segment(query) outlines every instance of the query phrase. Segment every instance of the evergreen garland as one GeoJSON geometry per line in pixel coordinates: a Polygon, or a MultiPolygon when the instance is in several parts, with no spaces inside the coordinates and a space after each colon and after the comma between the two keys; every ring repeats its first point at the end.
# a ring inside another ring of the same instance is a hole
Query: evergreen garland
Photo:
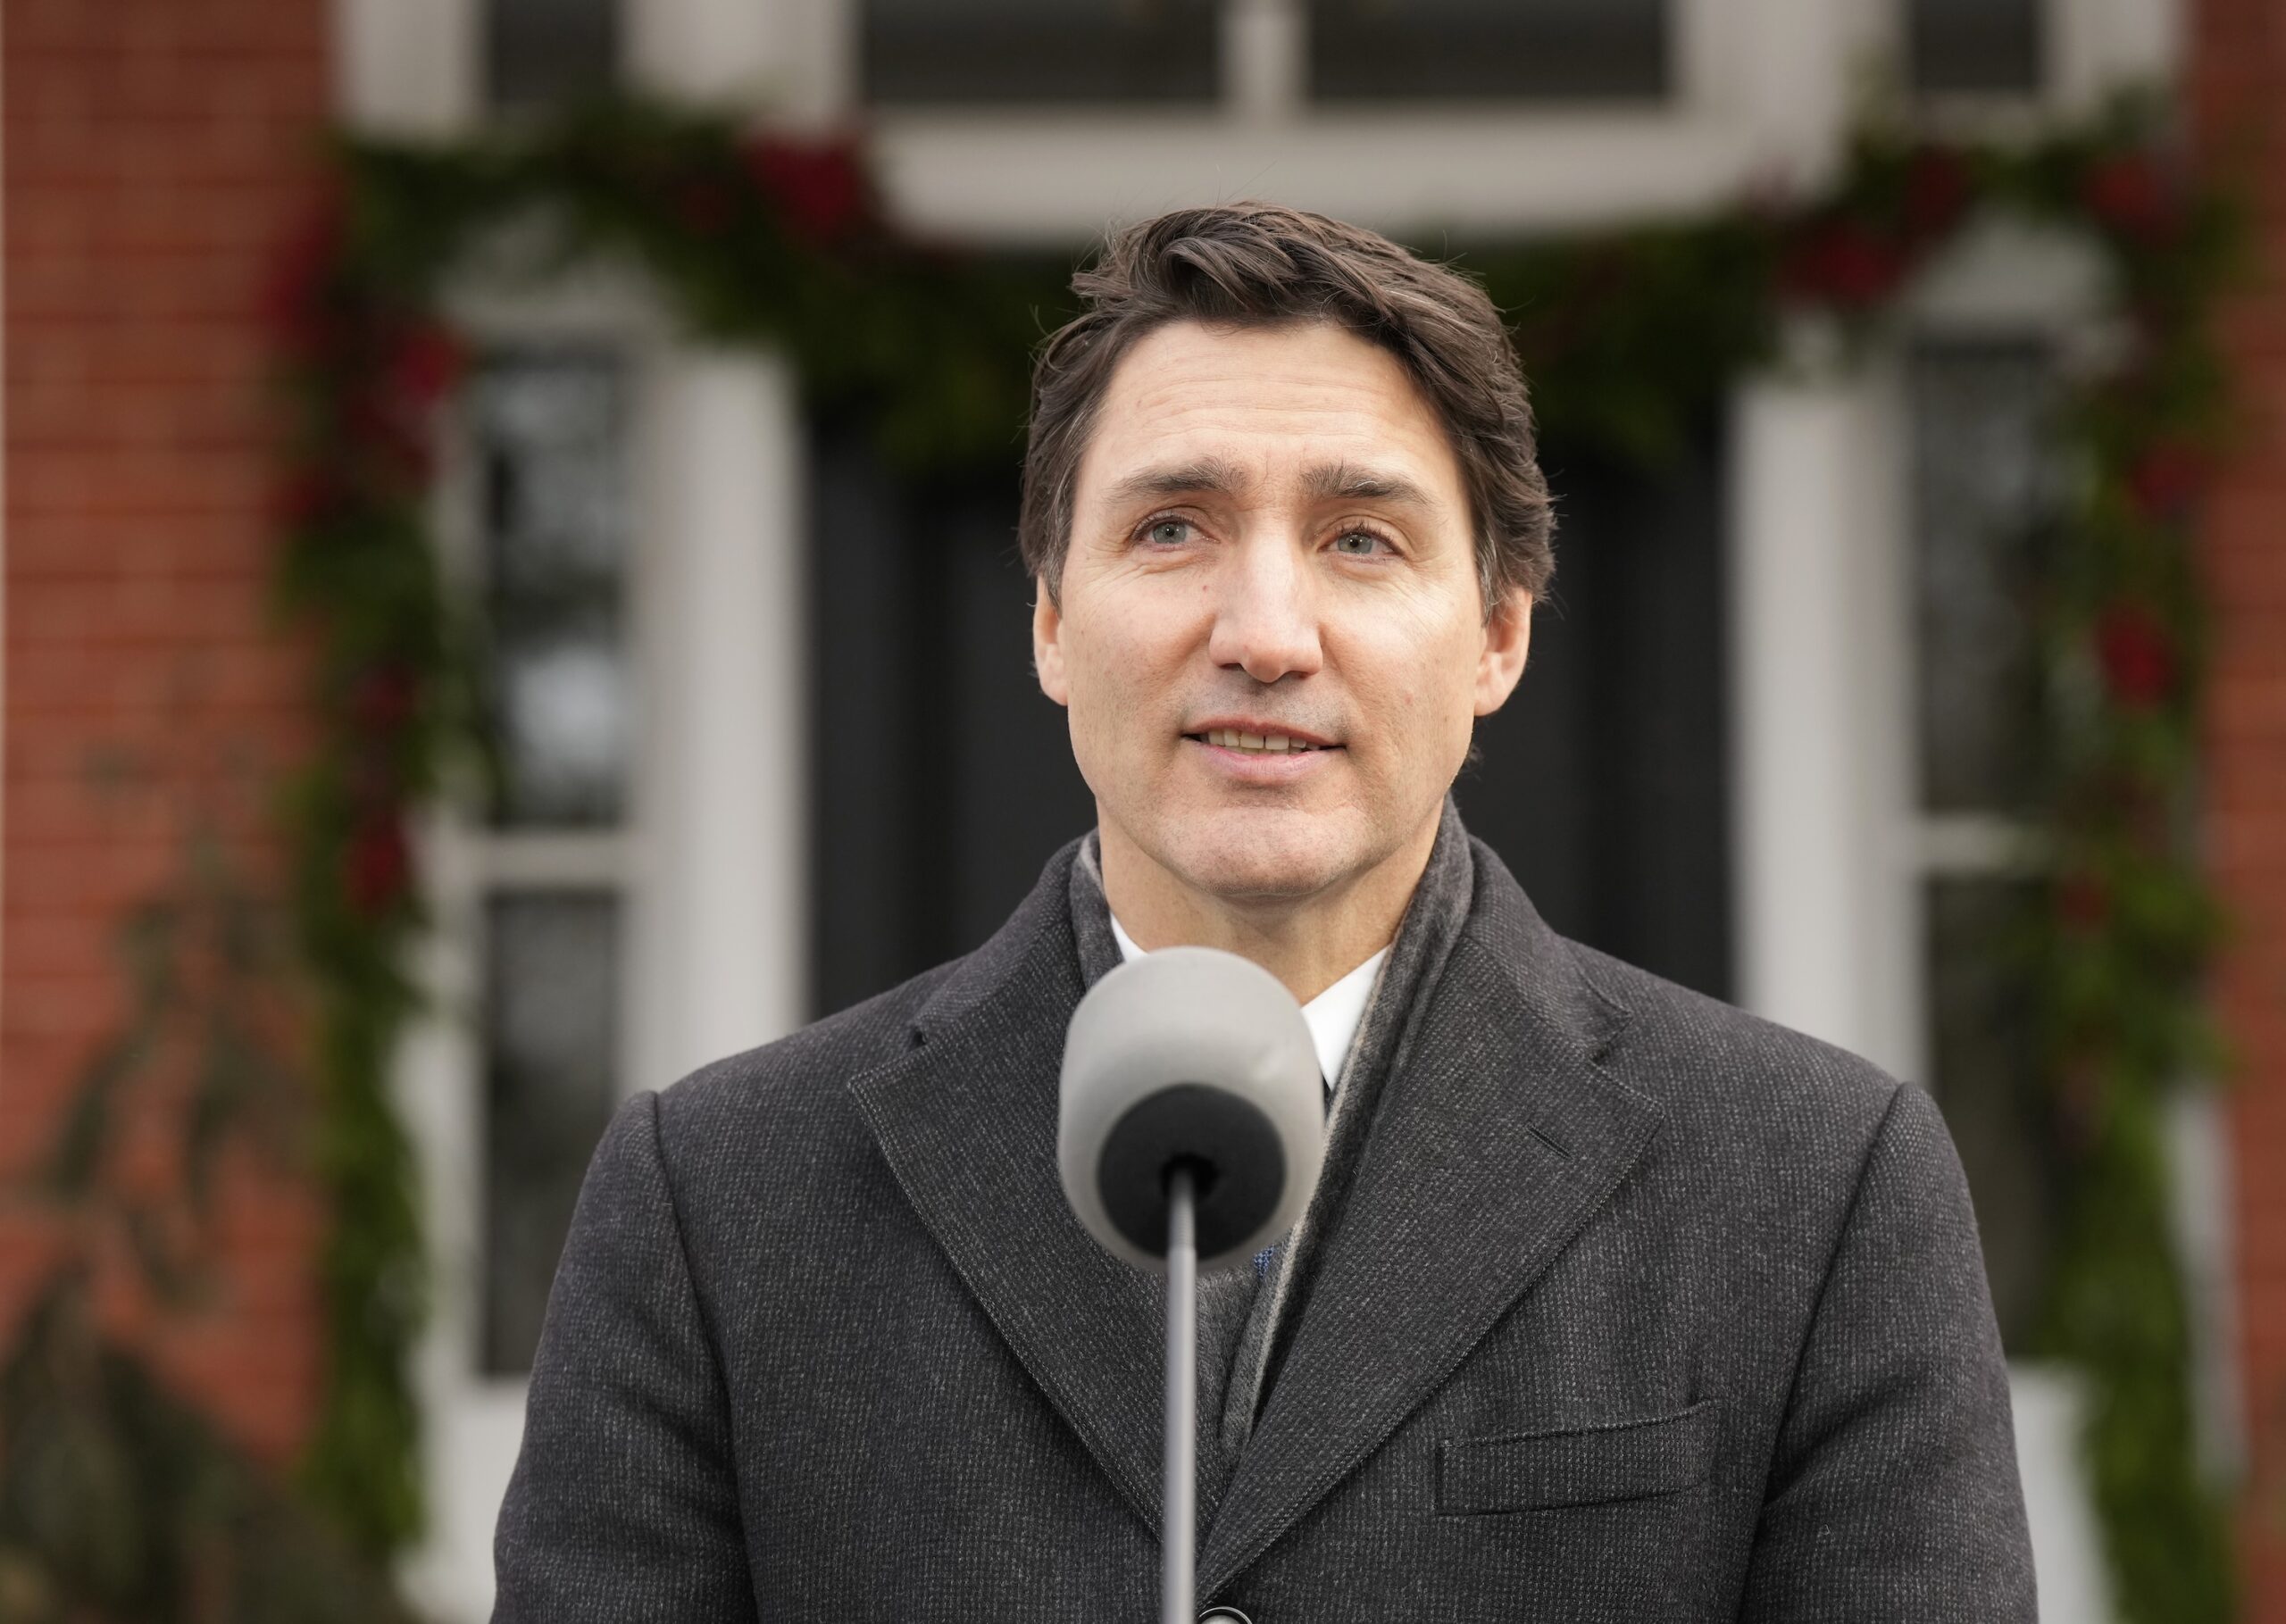
{"type": "MultiPolygon", "coordinates": [[[[1822,196],[1744,204],[1707,221],[1465,254],[1511,317],[1545,424],[1570,438],[1656,457],[1743,371],[1773,360],[1790,317],[1874,330],[1917,271],[1973,221],[2001,212],[2081,233],[2105,255],[2126,342],[2112,369],[2080,386],[2065,425],[2076,487],[2040,615],[2052,749],[2043,926],[2023,947],[2037,971],[2041,1070],[2070,1192],[2040,1351],[2087,1373],[2089,1460],[2121,1611],[2138,1624],[2227,1617],[2233,1581],[2223,1508],[2193,1458],[2185,1303],[2169,1235],[2160,1111],[2169,1090],[2221,1070],[2200,983],[2221,918],[2190,855],[2203,620],[2188,544],[2221,422],[2224,375],[2206,328],[2231,254],[2231,212],[2135,115],[2125,111],[2016,148],[1870,135],[1822,196]]],[[[919,469],[1017,457],[1030,348],[1069,304],[1066,262],[973,260],[897,237],[886,225],[855,146],[754,134],[730,121],[623,101],[581,110],[542,129],[450,148],[357,142],[340,150],[338,198],[288,266],[278,310],[299,427],[285,517],[282,584],[318,632],[320,743],[296,801],[297,908],[303,948],[322,987],[323,1180],[334,1217],[325,1268],[330,1384],[308,1472],[318,1498],[367,1550],[396,1547],[418,1528],[414,1406],[407,1377],[424,1278],[413,1166],[386,1085],[395,1040],[416,1006],[403,965],[422,919],[405,831],[468,712],[424,518],[432,412],[461,375],[463,344],[438,318],[439,287],[477,265],[537,276],[597,254],[640,265],[695,335],[788,354],[816,403],[865,412],[892,458],[919,469]]]]}

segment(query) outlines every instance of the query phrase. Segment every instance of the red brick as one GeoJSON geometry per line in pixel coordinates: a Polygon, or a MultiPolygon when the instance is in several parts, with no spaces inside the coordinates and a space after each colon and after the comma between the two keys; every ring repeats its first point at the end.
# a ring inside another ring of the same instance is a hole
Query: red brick
{"type": "MultiPolygon", "coordinates": [[[[264,784],[246,785],[229,754],[285,765],[309,734],[300,710],[306,639],[280,635],[268,604],[278,414],[264,294],[275,256],[305,211],[331,89],[324,0],[10,0],[0,108],[5,124],[7,511],[5,855],[0,905],[0,1170],[36,1154],[93,1046],[116,1029],[124,995],[113,940],[125,913],[179,873],[192,809],[223,829],[240,860],[275,873],[279,858],[264,784]]],[[[105,1289],[121,1325],[144,1327],[184,1388],[265,1453],[289,1458],[314,1411],[316,1354],[310,1259],[321,1217],[313,1201],[251,1166],[227,1173],[223,1309],[192,1328],[166,1328],[117,1281],[105,1289]]],[[[19,1308],[38,1256],[23,1220],[0,1206],[0,1326],[19,1308]]],[[[134,1135],[163,1171],[172,1159],[162,1115],[134,1135]]]]}
{"type": "Polygon", "coordinates": [[[2286,1624],[2286,563],[2277,539],[2286,528],[2286,480],[2277,473],[2286,440],[2286,181],[2279,161],[2286,124],[2275,112],[2286,88],[2286,28],[2269,0],[2198,0],[2190,8],[2191,48],[2187,66],[2193,121],[2212,157],[2253,188],[2260,262],[2221,328],[2245,428],[2208,504],[2199,562],[2216,623],[2205,727],[2208,861],[2234,917],[2233,935],[2215,973],[2215,1006],[2241,1064],[2231,1108],[2236,1173],[2240,1348],[2254,1470],[2240,1521],[2247,1620],[2286,1624]]]}

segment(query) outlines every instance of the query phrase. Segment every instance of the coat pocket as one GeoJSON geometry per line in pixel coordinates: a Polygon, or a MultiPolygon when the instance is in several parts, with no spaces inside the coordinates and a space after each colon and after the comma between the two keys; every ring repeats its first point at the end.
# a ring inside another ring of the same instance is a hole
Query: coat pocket
{"type": "Polygon", "coordinates": [[[1582,1428],[1489,1437],[1443,1440],[1439,1446],[1436,1490],[1438,1512],[1462,1515],[1614,1503],[1673,1493],[1705,1481],[1711,1472],[1717,1428],[1716,1403],[1707,1399],[1673,1414],[1582,1428]]]}

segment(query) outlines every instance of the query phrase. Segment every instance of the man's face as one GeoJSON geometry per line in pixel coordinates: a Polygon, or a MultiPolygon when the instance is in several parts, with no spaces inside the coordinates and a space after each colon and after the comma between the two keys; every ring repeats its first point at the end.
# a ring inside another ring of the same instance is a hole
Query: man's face
{"type": "Polygon", "coordinates": [[[1043,691],[1068,708],[1074,753],[1110,840],[1130,845],[1189,889],[1239,904],[1306,901],[1401,857],[1418,862],[1479,718],[1505,703],[1524,665],[1531,599],[1519,592],[1486,616],[1460,469],[1435,412],[1389,353],[1329,322],[1230,329],[1186,321],[1155,330],[1115,370],[1080,466],[1059,604],[1042,588],[1035,613],[1035,657],[1043,691]]]}

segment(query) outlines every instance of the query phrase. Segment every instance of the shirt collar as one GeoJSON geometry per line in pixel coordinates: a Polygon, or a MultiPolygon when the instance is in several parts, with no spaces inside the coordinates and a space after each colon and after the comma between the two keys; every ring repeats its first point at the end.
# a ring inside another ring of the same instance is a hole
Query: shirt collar
{"type": "MultiPolygon", "coordinates": [[[[1369,1004],[1378,973],[1389,951],[1384,946],[1302,1006],[1302,1014],[1309,1029],[1327,1087],[1331,1087],[1339,1079],[1369,1004]]],[[[1110,927],[1122,961],[1130,962],[1145,954],[1114,915],[1108,915],[1110,927]]]]}

